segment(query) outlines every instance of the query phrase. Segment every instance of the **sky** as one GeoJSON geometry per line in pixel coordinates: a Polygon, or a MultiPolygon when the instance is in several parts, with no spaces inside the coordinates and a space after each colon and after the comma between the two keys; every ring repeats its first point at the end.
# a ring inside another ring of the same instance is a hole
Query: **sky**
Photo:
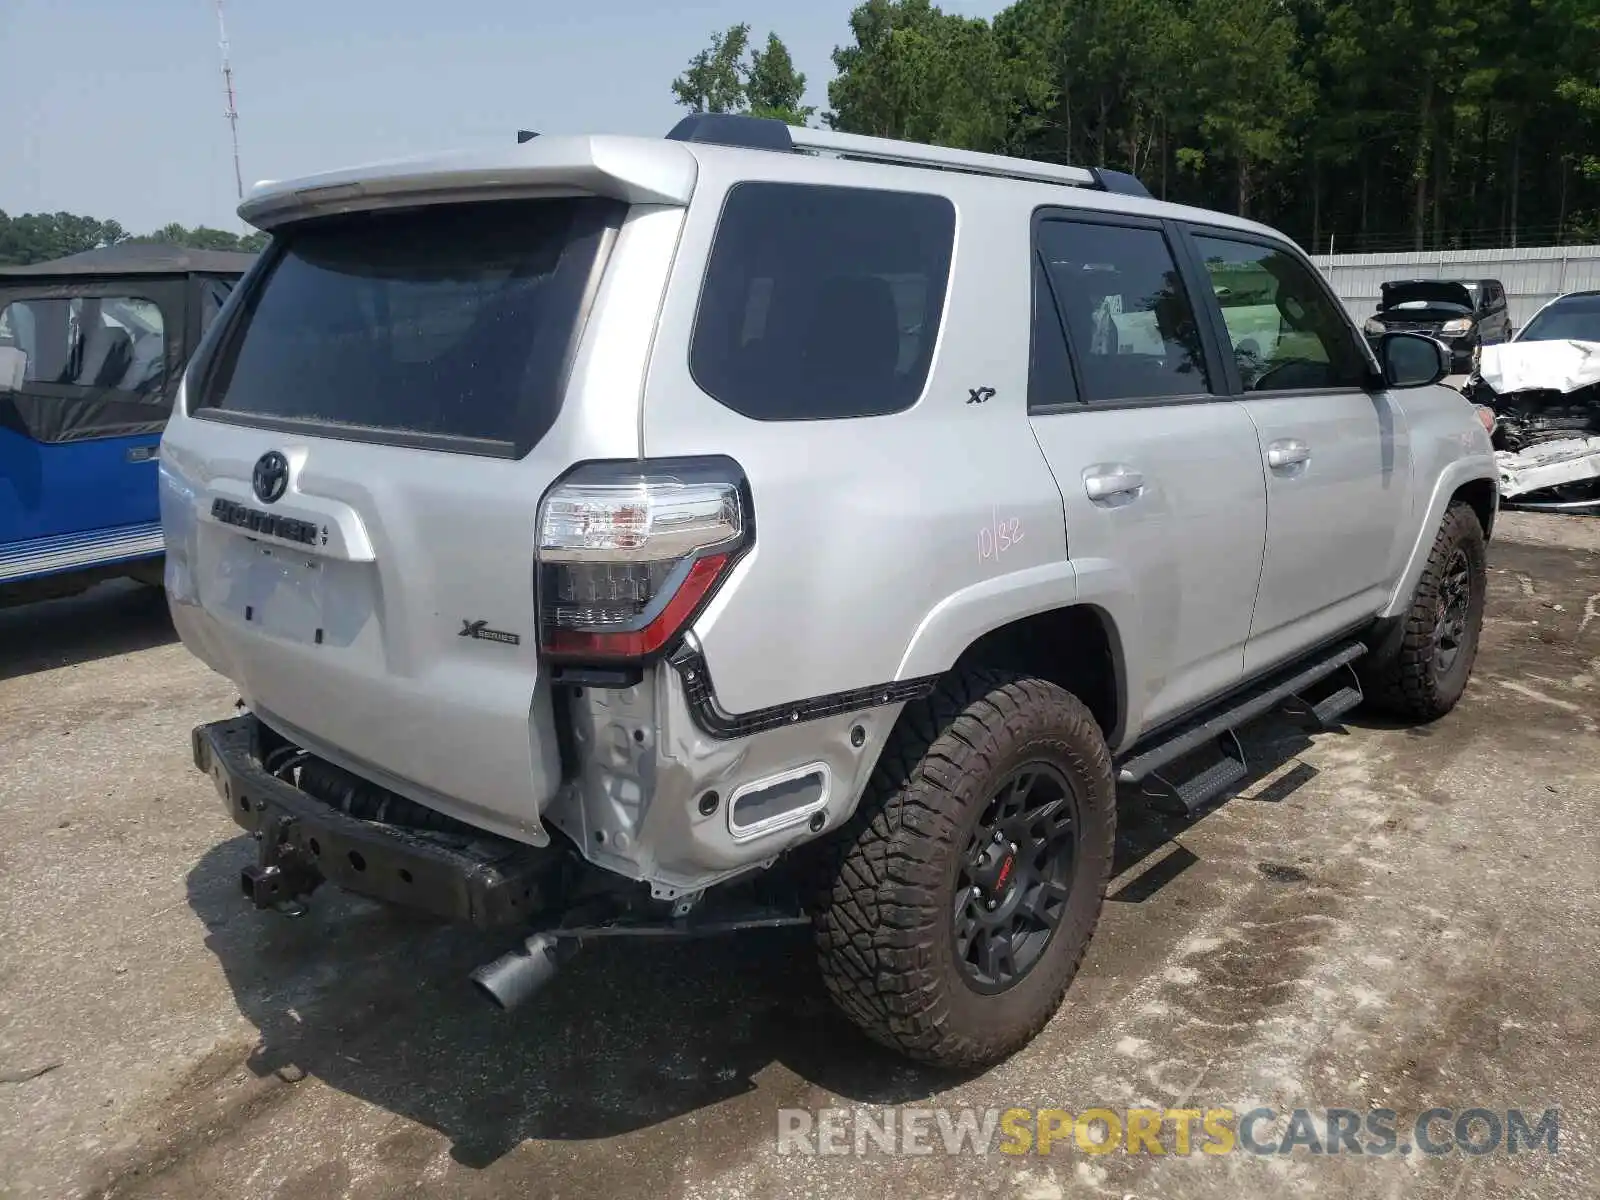
{"type": "MultiPolygon", "coordinates": [[[[777,31],[807,78],[809,103],[825,108],[833,47],[848,40],[851,0],[681,0],[676,4],[644,0],[226,0],[244,185],[393,157],[514,141],[515,130],[663,135],[680,115],[669,84],[715,31],[744,20],[758,42],[777,31]]],[[[0,211],[64,211],[121,222],[133,234],[174,222],[244,231],[239,221],[221,75],[215,0],[0,0],[0,211]]],[[[986,18],[1004,6],[1001,0],[951,0],[940,7],[986,18]]]]}

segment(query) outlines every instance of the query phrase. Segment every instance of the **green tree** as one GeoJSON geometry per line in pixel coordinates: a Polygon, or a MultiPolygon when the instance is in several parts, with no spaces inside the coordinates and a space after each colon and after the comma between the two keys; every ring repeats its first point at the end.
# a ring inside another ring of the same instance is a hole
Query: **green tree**
{"type": "Polygon", "coordinates": [[[1480,17],[1492,13],[1495,0],[1347,0],[1330,6],[1328,51],[1333,67],[1361,81],[1365,132],[1382,147],[1390,179],[1408,207],[1414,249],[1424,249],[1430,214],[1429,202],[1457,132],[1453,128],[1457,100],[1470,94],[1480,42],[1480,17]]]}
{"type": "Polygon", "coordinates": [[[25,214],[13,218],[0,211],[0,265],[29,265],[121,242],[127,238],[125,230],[116,221],[103,221],[64,212],[25,214]]]}
{"type": "Polygon", "coordinates": [[[804,74],[796,72],[790,52],[776,33],[769,33],[764,47],[750,51],[751,25],[743,22],[713,35],[709,47],[695,54],[684,73],[670,85],[677,102],[694,113],[745,113],[779,119],[798,126],[806,124],[815,110],[802,105],[806,81],[804,74]]]}
{"type": "Polygon", "coordinates": [[[728,113],[742,111],[746,103],[744,59],[749,45],[750,28],[749,24],[737,24],[722,32],[713,34],[710,46],[694,55],[685,73],[672,82],[672,91],[678,102],[693,112],[728,113]]]}
{"type": "Polygon", "coordinates": [[[13,218],[0,211],[0,265],[29,265],[124,242],[156,242],[200,249],[259,252],[269,243],[268,235],[258,231],[245,235],[203,226],[191,229],[174,222],[150,234],[132,238],[120,223],[66,213],[26,214],[13,218]]]}
{"type": "MultiPolygon", "coordinates": [[[[861,0],[850,14],[847,39],[835,49],[825,122],[840,130],[1130,170],[1162,197],[1250,213],[1323,250],[1332,236],[1340,249],[1482,246],[1592,235],[1600,220],[1600,0],[1016,0],[987,23],[944,12],[930,0],[861,0]]],[[[716,38],[673,88],[684,104],[727,111],[782,110],[799,89],[770,89],[747,59],[748,26],[738,26],[716,38]]],[[[795,72],[786,55],[769,63],[779,79],[795,72]]]]}
{"type": "Polygon", "coordinates": [[[802,126],[807,124],[815,111],[815,107],[802,105],[807,76],[796,71],[790,52],[776,33],[769,33],[765,48],[754,50],[745,80],[745,93],[749,112],[757,116],[781,119],[790,124],[802,126]]]}
{"type": "Polygon", "coordinates": [[[828,88],[831,111],[823,118],[838,130],[981,150],[998,150],[1007,144],[1011,126],[1013,73],[988,22],[946,14],[926,0],[868,0],[853,11],[850,21],[855,44],[835,49],[833,56],[838,75],[828,88]]]}
{"type": "Polygon", "coordinates": [[[994,27],[1011,67],[1015,117],[1023,149],[1052,158],[1143,173],[1152,163],[1163,174],[1172,126],[1182,123],[1191,29],[1184,11],[1170,0],[1021,0],[997,16],[994,27]]]}
{"type": "Polygon", "coordinates": [[[229,231],[202,226],[191,229],[177,223],[173,223],[133,241],[161,243],[206,250],[258,252],[268,243],[267,235],[258,231],[251,234],[242,236],[229,231]]]}
{"type": "Polygon", "coordinates": [[[1206,148],[1233,164],[1237,213],[1249,213],[1262,170],[1291,158],[1290,130],[1298,117],[1309,105],[1311,96],[1307,82],[1294,70],[1298,32],[1280,0],[1196,0],[1193,16],[1193,100],[1199,115],[1198,129],[1206,148]]]}

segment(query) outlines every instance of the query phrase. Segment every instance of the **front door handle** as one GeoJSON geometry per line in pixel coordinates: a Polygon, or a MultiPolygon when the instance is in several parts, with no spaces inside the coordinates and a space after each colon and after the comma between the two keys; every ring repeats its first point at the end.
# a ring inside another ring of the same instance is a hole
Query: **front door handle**
{"type": "Polygon", "coordinates": [[[1267,449],[1267,463],[1270,468],[1281,469],[1304,463],[1310,459],[1310,448],[1305,442],[1295,439],[1283,439],[1270,444],[1267,449]]]}
{"type": "Polygon", "coordinates": [[[1138,494],[1144,488],[1145,482],[1142,473],[1124,464],[1100,464],[1086,469],[1083,473],[1083,482],[1089,499],[1097,501],[1123,495],[1138,494]]]}

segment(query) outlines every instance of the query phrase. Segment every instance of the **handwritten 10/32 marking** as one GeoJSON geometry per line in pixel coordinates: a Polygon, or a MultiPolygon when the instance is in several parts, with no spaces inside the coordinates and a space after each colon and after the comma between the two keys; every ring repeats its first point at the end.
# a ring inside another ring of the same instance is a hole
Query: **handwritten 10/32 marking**
{"type": "Polygon", "coordinates": [[[980,562],[998,561],[1001,556],[1023,540],[1024,536],[1020,518],[1012,517],[1000,518],[996,510],[992,510],[990,524],[978,531],[978,552],[980,562]]]}

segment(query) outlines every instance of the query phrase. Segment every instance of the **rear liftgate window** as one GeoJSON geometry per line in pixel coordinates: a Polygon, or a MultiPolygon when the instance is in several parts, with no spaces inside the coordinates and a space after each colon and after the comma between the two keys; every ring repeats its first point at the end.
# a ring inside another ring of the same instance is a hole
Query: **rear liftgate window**
{"type": "Polygon", "coordinates": [[[535,445],[555,420],[601,252],[626,209],[617,202],[592,197],[447,205],[412,211],[325,219],[289,231],[205,381],[202,406],[240,417],[308,422],[338,436],[519,456],[535,445]]]}
{"type": "Polygon", "coordinates": [[[915,404],[925,383],[939,329],[953,246],[955,211],[949,200],[933,195],[822,186],[751,182],[730,189],[716,234],[691,345],[690,370],[699,386],[730,409],[757,420],[798,420],[873,416],[901,411],[915,404]]]}

